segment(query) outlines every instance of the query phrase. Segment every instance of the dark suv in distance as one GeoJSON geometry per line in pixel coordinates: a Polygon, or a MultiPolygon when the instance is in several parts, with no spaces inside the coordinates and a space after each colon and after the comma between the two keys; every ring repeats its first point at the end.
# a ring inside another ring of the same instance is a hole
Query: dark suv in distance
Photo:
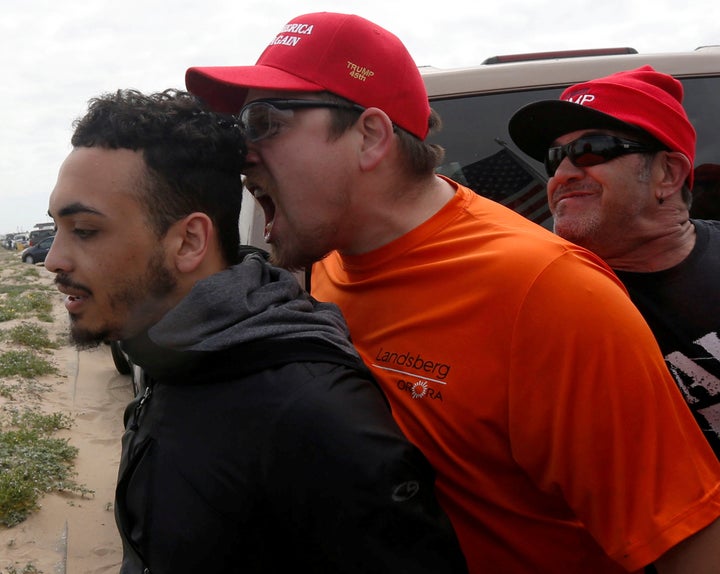
{"type": "Polygon", "coordinates": [[[55,230],[51,228],[47,228],[45,229],[37,229],[30,231],[28,240],[29,246],[33,246],[40,242],[43,239],[55,235],[55,230]]]}
{"type": "Polygon", "coordinates": [[[44,263],[46,257],[52,245],[54,239],[54,235],[51,235],[42,239],[38,242],[26,248],[22,251],[20,256],[22,261],[29,264],[44,263]]]}

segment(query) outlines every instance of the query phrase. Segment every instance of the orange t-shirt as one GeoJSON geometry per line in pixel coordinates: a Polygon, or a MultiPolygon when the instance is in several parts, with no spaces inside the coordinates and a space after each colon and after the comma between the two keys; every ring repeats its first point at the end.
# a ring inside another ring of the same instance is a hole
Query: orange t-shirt
{"type": "Polygon", "coordinates": [[[336,302],[346,316],[354,343],[389,397],[395,417],[410,439],[418,445],[436,469],[438,495],[453,522],[472,572],[529,573],[611,573],[638,570],[720,515],[720,465],[697,426],[667,370],[652,334],[611,270],[596,256],[559,238],[509,210],[460,186],[454,198],[430,220],[388,245],[364,255],[344,257],[335,252],[313,267],[312,292],[317,299],[336,302]]]}

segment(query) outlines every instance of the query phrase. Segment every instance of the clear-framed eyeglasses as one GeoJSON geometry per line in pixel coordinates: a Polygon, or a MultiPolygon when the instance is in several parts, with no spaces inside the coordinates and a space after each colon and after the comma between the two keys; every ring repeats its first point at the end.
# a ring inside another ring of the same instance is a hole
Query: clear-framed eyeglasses
{"type": "Polygon", "coordinates": [[[356,104],[347,104],[318,100],[286,99],[262,99],[250,102],[241,109],[238,116],[240,126],[249,142],[255,142],[272,137],[278,133],[281,127],[288,124],[292,118],[296,109],[328,108],[353,110],[360,113],[366,109],[356,104]]]}

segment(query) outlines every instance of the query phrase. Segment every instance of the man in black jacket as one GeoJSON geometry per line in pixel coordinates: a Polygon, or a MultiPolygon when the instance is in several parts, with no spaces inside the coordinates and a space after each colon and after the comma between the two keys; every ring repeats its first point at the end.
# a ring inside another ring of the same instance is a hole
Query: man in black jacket
{"type": "Polygon", "coordinates": [[[149,386],[128,406],[116,498],[116,517],[124,547],[122,573],[271,572],[450,573],[467,571],[452,527],[433,494],[433,472],[422,454],[406,440],[394,422],[386,402],[351,344],[342,315],[334,305],[319,303],[302,291],[292,273],[270,266],[260,254],[250,254],[240,261],[238,227],[244,158],[244,139],[232,117],[206,111],[189,93],[170,91],[146,96],[134,91],[120,91],[91,100],[88,113],[76,122],[71,151],[62,166],[48,206],[57,227],[56,239],[46,261],[66,299],[73,339],[80,348],[119,339],[133,362],[144,369],[149,386]]]}

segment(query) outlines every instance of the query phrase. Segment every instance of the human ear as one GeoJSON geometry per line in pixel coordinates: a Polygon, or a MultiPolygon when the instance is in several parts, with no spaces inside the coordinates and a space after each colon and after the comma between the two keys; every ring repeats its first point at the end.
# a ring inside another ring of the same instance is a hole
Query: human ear
{"type": "Polygon", "coordinates": [[[394,132],[393,125],[388,116],[381,110],[377,108],[367,108],[357,121],[356,126],[362,135],[362,145],[360,149],[360,168],[364,171],[370,171],[376,167],[387,154],[390,149],[393,140],[394,132]]]}
{"type": "Polygon", "coordinates": [[[171,243],[172,255],[175,260],[175,266],[181,273],[189,273],[194,271],[202,264],[206,257],[214,228],[212,221],[206,213],[195,212],[176,222],[168,233],[171,243]]]}
{"type": "Polygon", "coordinates": [[[660,152],[662,156],[661,168],[662,166],[661,178],[658,184],[658,199],[664,199],[676,192],[680,191],[692,168],[689,160],[682,152],[660,152]]]}

